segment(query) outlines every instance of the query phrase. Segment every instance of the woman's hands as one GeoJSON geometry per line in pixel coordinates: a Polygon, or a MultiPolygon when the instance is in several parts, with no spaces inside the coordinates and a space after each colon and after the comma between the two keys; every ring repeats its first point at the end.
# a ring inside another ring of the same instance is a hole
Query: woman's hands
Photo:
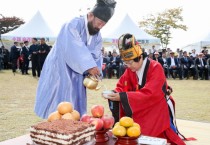
{"type": "MultiPolygon", "coordinates": [[[[120,101],[120,97],[119,93],[111,93],[113,94],[108,94],[108,97],[105,98],[108,99],[112,101],[120,101]]],[[[102,94],[102,96],[103,96],[103,95],[102,94]]]]}

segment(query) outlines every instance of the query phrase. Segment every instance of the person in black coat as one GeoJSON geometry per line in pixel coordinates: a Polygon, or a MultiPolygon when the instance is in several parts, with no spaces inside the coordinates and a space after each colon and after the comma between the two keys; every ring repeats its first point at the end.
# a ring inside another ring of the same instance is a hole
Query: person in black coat
{"type": "Polygon", "coordinates": [[[0,70],[4,69],[3,68],[3,47],[5,46],[1,46],[0,49],[0,70]]]}
{"type": "Polygon", "coordinates": [[[9,63],[10,61],[10,54],[9,50],[4,47],[3,50],[3,65],[4,69],[7,69],[11,68],[9,63]]]}
{"type": "Polygon", "coordinates": [[[40,71],[38,59],[38,49],[37,38],[32,38],[32,44],[29,49],[29,55],[30,53],[29,57],[32,63],[32,73],[33,77],[36,77],[36,74],[39,78],[40,74],[40,71]],[[37,71],[37,75],[36,73],[37,71]]]}
{"type": "Polygon", "coordinates": [[[29,47],[28,46],[29,42],[28,41],[24,41],[24,46],[22,48],[21,54],[23,57],[23,64],[21,70],[22,74],[28,74],[29,59],[29,47]]]}
{"type": "Polygon", "coordinates": [[[189,79],[189,71],[190,69],[193,77],[194,80],[195,78],[195,68],[193,67],[194,63],[192,59],[187,56],[187,52],[185,51],[183,52],[183,56],[184,57],[180,58],[180,62],[182,67],[183,73],[184,78],[189,79]]]}
{"type": "Polygon", "coordinates": [[[13,73],[15,73],[17,68],[17,61],[20,55],[20,51],[18,47],[17,49],[17,47],[19,43],[18,42],[14,42],[14,45],[11,47],[10,60],[12,64],[12,69],[13,73]]]}
{"type": "Polygon", "coordinates": [[[45,43],[45,38],[42,38],[40,39],[41,43],[38,48],[38,52],[39,62],[39,67],[41,71],[44,64],[44,62],[50,50],[49,46],[45,43]]]}

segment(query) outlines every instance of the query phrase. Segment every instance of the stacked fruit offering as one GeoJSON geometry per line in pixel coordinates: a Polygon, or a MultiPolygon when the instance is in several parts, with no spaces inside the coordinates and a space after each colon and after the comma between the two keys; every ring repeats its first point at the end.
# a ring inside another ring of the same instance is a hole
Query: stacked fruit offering
{"type": "Polygon", "coordinates": [[[69,102],[63,102],[59,103],[57,107],[57,111],[56,111],[52,113],[48,116],[48,121],[50,121],[50,122],[54,120],[63,119],[78,120],[76,121],[80,120],[80,113],[76,110],[74,110],[72,104],[69,102]]]}
{"type": "Polygon", "coordinates": [[[134,122],[132,118],[128,117],[122,117],[114,126],[114,128],[112,130],[113,135],[117,136],[118,137],[122,137],[126,136],[131,137],[139,137],[141,133],[141,129],[139,124],[134,122]]]}
{"type": "Polygon", "coordinates": [[[104,115],[104,107],[101,105],[93,105],[91,108],[91,112],[92,116],[87,114],[85,114],[82,116],[80,120],[84,122],[87,122],[95,125],[95,129],[96,131],[105,130],[112,128],[112,127],[114,124],[114,118],[112,116],[108,115],[104,115]]]}

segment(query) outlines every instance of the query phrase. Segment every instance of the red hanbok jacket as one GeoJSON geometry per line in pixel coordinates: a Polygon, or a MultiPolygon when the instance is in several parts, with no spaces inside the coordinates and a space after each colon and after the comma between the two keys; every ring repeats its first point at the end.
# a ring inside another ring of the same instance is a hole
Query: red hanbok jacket
{"type": "Polygon", "coordinates": [[[164,71],[160,63],[157,62],[150,59],[144,58],[148,60],[147,61],[143,75],[141,87],[138,84],[138,77],[136,73],[137,72],[133,72],[128,68],[118,81],[115,91],[120,93],[119,117],[126,116],[133,117],[134,121],[141,125],[141,134],[156,137],[162,137],[167,139],[171,144],[186,145],[180,138],[170,127],[170,119],[168,107],[165,96],[166,96],[167,86],[166,80],[165,76],[164,71]],[[127,82],[127,86],[125,86],[125,82],[127,82]],[[137,91],[137,86],[139,86],[138,89],[137,91]]]}

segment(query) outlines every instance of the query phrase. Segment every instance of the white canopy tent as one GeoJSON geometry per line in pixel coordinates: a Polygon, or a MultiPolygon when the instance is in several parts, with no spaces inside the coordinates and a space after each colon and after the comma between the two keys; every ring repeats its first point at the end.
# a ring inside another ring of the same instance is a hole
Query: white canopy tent
{"type": "Polygon", "coordinates": [[[138,41],[139,43],[140,41],[141,46],[147,49],[151,48],[152,45],[157,45],[155,46],[160,47],[160,40],[158,38],[154,37],[147,33],[139,27],[135,23],[130,17],[127,13],[122,20],[123,21],[119,21],[119,23],[117,25],[116,29],[113,28],[112,25],[108,25],[111,27],[106,27],[102,32],[103,38],[105,43],[107,42],[111,42],[113,46],[114,42],[116,44],[119,37],[123,34],[128,33],[133,34],[138,41]],[[103,35],[103,31],[104,33],[105,31],[110,33],[108,33],[103,35]]]}
{"type": "Polygon", "coordinates": [[[191,52],[194,48],[195,49],[197,54],[201,52],[203,48],[203,47],[207,47],[208,50],[210,47],[210,32],[205,38],[198,42],[193,43],[183,47],[182,48],[183,51],[191,52]]]}
{"type": "Polygon", "coordinates": [[[48,41],[53,40],[51,41],[55,40],[56,36],[50,28],[47,23],[44,19],[40,12],[38,11],[32,18],[31,20],[26,23],[22,25],[18,28],[12,31],[2,35],[2,38],[5,39],[16,41],[23,41],[27,40],[29,41],[34,37],[39,38],[43,37],[47,39],[48,41]]]}

